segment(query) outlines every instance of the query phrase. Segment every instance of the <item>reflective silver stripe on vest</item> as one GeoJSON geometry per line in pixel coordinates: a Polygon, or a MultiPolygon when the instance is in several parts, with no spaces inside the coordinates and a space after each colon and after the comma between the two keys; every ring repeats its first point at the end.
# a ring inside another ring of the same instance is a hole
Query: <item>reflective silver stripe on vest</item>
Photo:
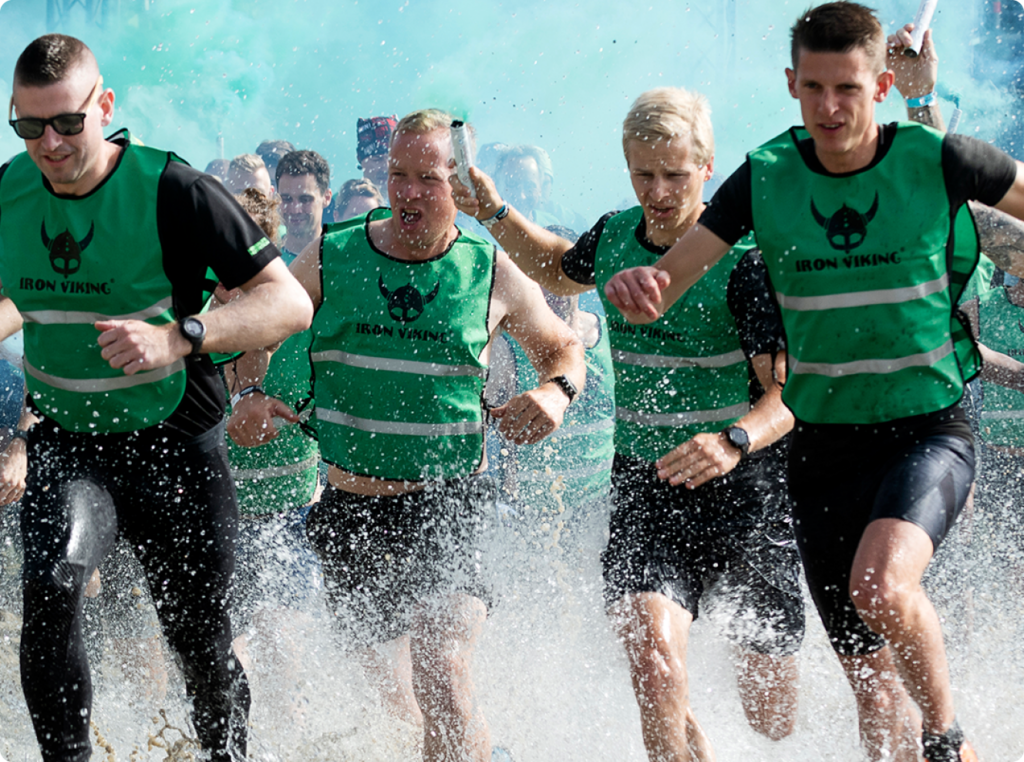
{"type": "Polygon", "coordinates": [[[613,463],[612,459],[596,462],[585,467],[547,472],[536,470],[528,470],[525,475],[520,472],[519,477],[521,481],[544,482],[554,482],[560,477],[564,479],[569,478],[582,478],[597,475],[611,470],[613,463]]]}
{"type": "Polygon", "coordinates": [[[747,402],[720,409],[692,411],[664,414],[645,414],[616,406],[616,419],[647,426],[677,426],[695,423],[716,422],[738,418],[750,411],[750,404],[747,402]]]}
{"type": "Polygon", "coordinates": [[[686,367],[717,368],[729,366],[746,360],[744,353],[739,349],[721,355],[706,357],[694,357],[690,358],[674,356],[632,353],[613,349],[611,355],[614,362],[636,366],[656,368],[682,368],[686,367]]]}
{"type": "Polygon", "coordinates": [[[36,369],[26,358],[24,362],[24,368],[27,373],[46,385],[66,391],[86,393],[114,391],[161,381],[185,369],[185,359],[180,359],[169,365],[150,371],[143,371],[130,376],[126,375],[111,378],[93,379],[72,379],[54,376],[36,369]]]}
{"type": "Polygon", "coordinates": [[[43,325],[64,324],[91,324],[98,321],[115,320],[144,320],[161,315],[172,308],[172,297],[168,297],[153,305],[137,312],[120,315],[112,315],[90,312],[52,310],[31,311],[22,313],[23,319],[27,322],[31,322],[43,325]]]}
{"type": "Polygon", "coordinates": [[[250,469],[231,469],[231,476],[237,481],[259,480],[270,478],[294,475],[317,466],[319,459],[316,455],[303,461],[282,466],[250,469]]]}
{"type": "Polygon", "coordinates": [[[1011,410],[1009,411],[983,411],[980,416],[984,419],[993,419],[997,420],[1002,419],[1013,419],[1024,418],[1024,411],[1018,410],[1011,410]]]}
{"type": "Polygon", "coordinates": [[[444,424],[415,423],[383,421],[360,418],[337,411],[317,407],[316,416],[319,420],[371,433],[416,436],[451,436],[483,433],[483,423],[472,421],[444,424]]]}
{"type": "Polygon", "coordinates": [[[838,377],[855,374],[888,374],[914,367],[930,367],[954,351],[952,342],[948,341],[935,350],[893,359],[870,359],[840,363],[824,363],[802,362],[789,355],[789,372],[794,375],[822,375],[830,377],[838,377]]]}
{"type": "Polygon", "coordinates": [[[585,435],[612,428],[614,427],[614,421],[610,418],[603,420],[581,425],[562,426],[546,438],[548,440],[572,436],[578,436],[585,435]]]}
{"type": "Polygon", "coordinates": [[[442,377],[471,376],[486,378],[487,369],[468,365],[444,365],[433,363],[358,355],[338,350],[326,350],[320,352],[312,353],[311,357],[314,362],[337,362],[344,365],[373,370],[381,370],[442,377]]]}
{"type": "Polygon", "coordinates": [[[776,296],[780,307],[795,311],[813,311],[840,308],[849,308],[885,304],[897,304],[911,301],[944,291],[948,286],[949,276],[947,272],[937,279],[915,286],[809,297],[788,296],[776,291],[776,296]]]}

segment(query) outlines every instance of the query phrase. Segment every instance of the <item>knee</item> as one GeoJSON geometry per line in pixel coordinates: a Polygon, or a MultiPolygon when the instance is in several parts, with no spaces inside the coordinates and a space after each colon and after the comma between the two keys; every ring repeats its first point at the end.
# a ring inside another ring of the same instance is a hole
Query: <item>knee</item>
{"type": "Polygon", "coordinates": [[[869,624],[876,623],[883,626],[897,624],[907,610],[910,602],[916,591],[914,587],[899,582],[884,574],[863,573],[854,575],[849,588],[850,597],[860,617],[869,624]]]}
{"type": "Polygon", "coordinates": [[[685,659],[667,649],[653,644],[632,650],[630,662],[633,683],[639,698],[652,705],[661,705],[671,702],[688,701],[688,683],[685,659]]]}

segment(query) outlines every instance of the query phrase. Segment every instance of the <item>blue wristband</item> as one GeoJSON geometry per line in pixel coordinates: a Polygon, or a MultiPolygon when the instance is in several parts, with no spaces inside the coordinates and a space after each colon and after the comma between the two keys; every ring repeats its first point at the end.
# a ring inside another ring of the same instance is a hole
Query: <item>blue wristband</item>
{"type": "Polygon", "coordinates": [[[921,108],[933,105],[937,100],[937,94],[934,90],[929,93],[918,98],[910,98],[906,99],[906,105],[910,108],[921,108]]]}

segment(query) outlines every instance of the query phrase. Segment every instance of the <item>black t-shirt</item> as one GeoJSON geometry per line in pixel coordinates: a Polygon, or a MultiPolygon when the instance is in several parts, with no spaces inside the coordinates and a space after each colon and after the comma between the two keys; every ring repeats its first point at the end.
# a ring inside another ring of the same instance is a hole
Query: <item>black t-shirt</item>
{"type": "MultiPolygon", "coordinates": [[[[953,213],[970,199],[991,206],[999,202],[1015,182],[1017,170],[1016,162],[998,148],[971,137],[952,134],[944,136],[941,154],[942,167],[947,193],[953,213]]],[[[727,243],[735,243],[753,228],[751,167],[748,160],[726,180],[698,221],[727,243]]],[[[927,429],[932,433],[944,433],[972,440],[969,424],[958,405],[946,410],[889,422],[887,431],[896,430],[914,432],[927,429]]],[[[809,169],[820,174],[841,177],[846,175],[831,173],[823,167],[814,150],[813,139],[806,138],[797,142],[801,156],[809,169]]],[[[881,126],[876,155],[870,165],[859,171],[865,171],[878,164],[891,148],[897,129],[896,122],[881,126]]],[[[839,431],[851,427],[859,430],[871,427],[848,424],[816,425],[800,424],[810,431],[823,432],[823,436],[837,436],[839,431]]],[[[875,429],[885,428],[878,424],[875,429]]]]}
{"type": "MultiPolygon", "coordinates": [[[[781,316],[770,291],[766,268],[759,250],[753,248],[741,257],[730,275],[727,288],[727,303],[737,326],[741,346],[748,360],[759,354],[775,354],[785,348],[781,316]]],[[[595,285],[597,249],[607,221],[618,212],[610,212],[602,217],[593,227],[582,235],[571,249],[563,255],[561,266],[565,275],[575,282],[585,285],[595,285]]],[[[646,221],[642,216],[635,232],[636,239],[645,249],[659,256],[667,252],[670,246],[656,246],[646,238],[646,221]]],[[[764,391],[750,368],[752,384],[751,399],[755,402],[764,391]]]]}
{"type": "MultiPolygon", "coordinates": [[[[948,196],[954,214],[967,200],[976,200],[991,207],[1003,198],[1016,179],[1016,162],[998,148],[971,137],[953,134],[944,136],[941,154],[942,168],[948,196]]],[[[724,241],[733,245],[753,228],[751,167],[748,159],[722,185],[698,221],[724,241]]],[[[866,171],[879,163],[891,148],[897,129],[895,122],[880,127],[879,140],[875,156],[871,164],[856,173],[838,174],[831,173],[823,167],[815,152],[813,139],[807,138],[798,141],[797,146],[807,166],[811,171],[828,176],[841,177],[866,171]]]]}
{"type": "MultiPolygon", "coordinates": [[[[280,253],[271,243],[251,257],[248,250],[266,236],[219,181],[179,161],[169,161],[160,179],[157,194],[157,225],[165,272],[172,286],[172,296],[175,315],[180,318],[198,313],[203,308],[203,289],[207,282],[207,272],[210,267],[226,288],[235,288],[254,277],[280,253]]],[[[225,406],[225,393],[222,379],[208,356],[186,357],[187,379],[183,399],[173,413],[163,422],[152,428],[179,440],[196,437],[221,422],[225,406]]],[[[123,147],[128,143],[122,138],[113,140],[123,147]]],[[[48,182],[43,183],[52,192],[48,182]]]]}

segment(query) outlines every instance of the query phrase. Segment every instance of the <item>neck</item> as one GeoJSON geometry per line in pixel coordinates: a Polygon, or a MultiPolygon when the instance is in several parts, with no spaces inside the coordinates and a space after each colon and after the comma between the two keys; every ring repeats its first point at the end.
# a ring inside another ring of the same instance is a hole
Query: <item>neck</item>
{"type": "Polygon", "coordinates": [[[645,237],[652,244],[659,247],[672,246],[685,235],[696,222],[707,206],[702,202],[696,206],[692,212],[676,227],[669,229],[653,226],[650,221],[645,219],[646,226],[645,237]]]}
{"type": "Polygon", "coordinates": [[[305,238],[293,235],[290,232],[286,234],[282,244],[284,248],[293,253],[300,254],[305,248],[316,236],[305,237],[305,238]]]}
{"type": "Polygon", "coordinates": [[[371,235],[376,246],[389,255],[398,259],[410,261],[422,261],[432,259],[445,253],[459,234],[454,224],[450,225],[444,236],[431,244],[421,247],[408,246],[400,241],[394,232],[394,227],[397,223],[392,219],[379,221],[380,227],[374,227],[379,223],[371,223],[371,235]]]}
{"type": "Polygon", "coordinates": [[[848,151],[838,152],[823,152],[816,141],[815,146],[815,152],[823,167],[832,174],[843,174],[857,171],[866,167],[874,160],[878,148],[880,133],[880,128],[876,122],[872,122],[869,129],[857,146],[848,151]]]}

